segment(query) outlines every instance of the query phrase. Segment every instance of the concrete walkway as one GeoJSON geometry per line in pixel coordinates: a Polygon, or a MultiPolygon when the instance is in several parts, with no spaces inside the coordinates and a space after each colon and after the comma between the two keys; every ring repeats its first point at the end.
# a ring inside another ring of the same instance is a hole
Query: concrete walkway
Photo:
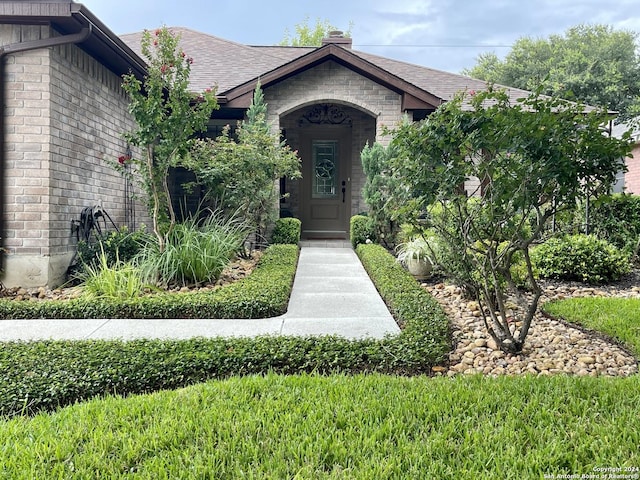
{"type": "Polygon", "coordinates": [[[298,267],[287,313],[278,317],[266,319],[83,319],[57,320],[0,320],[0,340],[75,339],[108,339],[165,338],[182,339],[194,337],[278,335],[337,335],[348,338],[382,338],[388,334],[399,333],[399,329],[348,242],[314,241],[302,242],[298,267]]]}

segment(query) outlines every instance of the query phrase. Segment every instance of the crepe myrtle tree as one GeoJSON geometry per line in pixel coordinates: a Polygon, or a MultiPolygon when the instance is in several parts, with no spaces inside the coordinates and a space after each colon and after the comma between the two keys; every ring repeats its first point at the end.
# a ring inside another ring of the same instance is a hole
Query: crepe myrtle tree
{"type": "MultiPolygon", "coordinates": [[[[179,47],[180,38],[165,27],[152,31],[144,31],[141,42],[141,50],[147,62],[147,75],[141,81],[132,74],[124,75],[123,88],[130,98],[129,110],[137,124],[137,128],[125,134],[126,140],[131,144],[139,147],[143,153],[141,157],[129,160],[136,168],[131,169],[134,173],[133,178],[147,194],[146,201],[153,223],[153,231],[158,240],[160,251],[164,249],[166,235],[176,223],[176,217],[168,186],[169,168],[177,165],[192,147],[194,134],[205,130],[213,110],[218,108],[214,88],[208,89],[200,93],[192,93],[189,88],[189,79],[193,60],[179,47]]],[[[124,174],[129,174],[131,170],[121,167],[124,174]]]]}
{"type": "Polygon", "coordinates": [[[391,144],[397,153],[392,160],[392,172],[402,186],[396,190],[396,196],[404,205],[403,212],[417,227],[426,215],[444,245],[443,266],[456,282],[479,303],[486,330],[504,352],[512,353],[521,352],[541,295],[541,290],[535,279],[528,248],[543,237],[548,220],[557,212],[571,207],[588,191],[592,195],[608,192],[630,151],[629,134],[620,139],[609,137],[604,130],[608,120],[606,111],[586,109],[581,105],[534,93],[513,103],[506,93],[490,86],[485,92],[462,92],[420,123],[403,123],[395,130],[391,144]],[[479,179],[480,186],[474,192],[464,192],[463,184],[472,177],[479,179]],[[520,285],[526,283],[530,292],[527,296],[517,284],[514,266],[517,260],[520,265],[520,285]]]}

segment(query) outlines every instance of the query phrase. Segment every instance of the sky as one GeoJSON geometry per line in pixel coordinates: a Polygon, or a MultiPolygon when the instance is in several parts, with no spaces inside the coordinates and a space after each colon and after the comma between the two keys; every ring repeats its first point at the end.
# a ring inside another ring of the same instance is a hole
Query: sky
{"type": "Polygon", "coordinates": [[[568,28],[582,24],[606,24],[618,29],[640,32],[640,0],[341,0],[269,0],[265,1],[247,0],[74,0],[82,3],[116,34],[125,34],[166,25],[186,27],[239,43],[251,45],[275,45],[282,41],[287,33],[295,34],[295,26],[308,20],[310,25],[315,25],[317,19],[326,20],[340,30],[351,30],[354,49],[436,69],[457,73],[474,65],[479,53],[494,52],[501,58],[508,53],[512,44],[520,37],[545,38],[554,34],[562,35],[568,28]]]}

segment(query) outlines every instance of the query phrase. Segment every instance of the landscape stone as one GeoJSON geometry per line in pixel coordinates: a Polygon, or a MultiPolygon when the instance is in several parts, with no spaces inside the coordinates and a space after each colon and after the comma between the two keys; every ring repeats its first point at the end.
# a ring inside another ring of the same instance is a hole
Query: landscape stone
{"type": "MultiPolygon", "coordinates": [[[[449,355],[449,366],[446,375],[453,376],[461,374],[481,373],[489,376],[526,374],[533,375],[545,375],[570,374],[580,376],[627,376],[638,373],[638,365],[634,357],[616,345],[605,340],[600,336],[579,330],[564,322],[547,317],[538,312],[533,319],[522,355],[505,354],[487,333],[477,302],[464,299],[461,290],[451,285],[426,283],[422,286],[435,297],[450,318],[453,330],[452,334],[457,343],[455,350],[449,355]]],[[[592,296],[640,298],[640,287],[632,286],[627,288],[605,287],[598,288],[550,284],[543,285],[544,293],[539,305],[553,299],[592,296]]],[[[522,324],[517,321],[510,326],[514,333],[522,324]]],[[[517,316],[515,310],[509,315],[517,316]]]]}

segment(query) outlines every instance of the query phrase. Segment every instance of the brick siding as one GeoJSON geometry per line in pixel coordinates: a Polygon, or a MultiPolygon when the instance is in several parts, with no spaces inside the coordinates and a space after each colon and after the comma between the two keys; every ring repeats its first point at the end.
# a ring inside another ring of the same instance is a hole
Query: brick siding
{"type": "MultiPolygon", "coordinates": [[[[79,219],[81,211],[86,206],[101,205],[119,226],[124,224],[124,179],[111,165],[127,149],[122,133],[132,128],[133,122],[127,111],[128,102],[120,86],[121,79],[75,45],[56,46],[7,56],[7,107],[5,111],[7,134],[6,180],[4,229],[6,233],[5,246],[9,251],[5,284],[19,283],[25,286],[57,283],[62,280],[63,270],[75,252],[76,241],[71,232],[71,221],[79,219]],[[13,257],[27,259],[30,266],[27,272],[21,270],[20,264],[11,261],[13,257]]],[[[1,25],[0,38],[3,44],[49,37],[52,32],[49,27],[1,25]]],[[[138,205],[135,211],[142,221],[144,208],[138,205]]]]}
{"type": "Polygon", "coordinates": [[[636,144],[632,152],[633,156],[626,159],[628,170],[625,174],[625,192],[633,194],[640,195],[640,143],[636,144]]]}

